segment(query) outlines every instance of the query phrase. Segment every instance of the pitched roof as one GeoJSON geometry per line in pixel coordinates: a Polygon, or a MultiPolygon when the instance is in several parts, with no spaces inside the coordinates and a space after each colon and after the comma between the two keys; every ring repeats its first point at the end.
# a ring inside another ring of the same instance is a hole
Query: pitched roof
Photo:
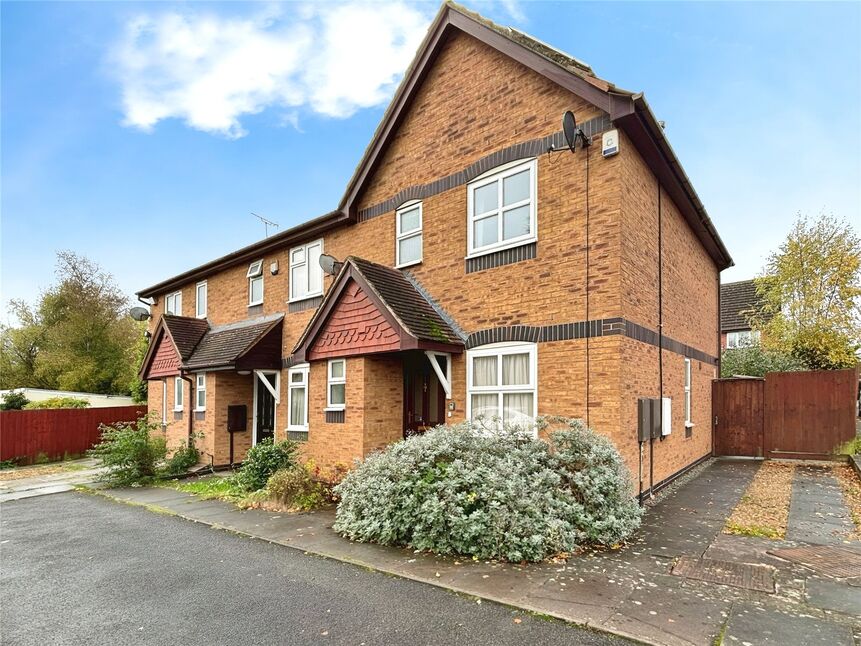
{"type": "Polygon", "coordinates": [[[402,271],[371,262],[351,255],[344,262],[343,266],[316,313],[309,322],[294,349],[294,354],[304,361],[307,351],[314,341],[347,285],[355,280],[371,297],[380,311],[401,334],[401,338],[410,340],[408,344],[402,344],[402,349],[444,349],[457,352],[463,348],[464,338],[457,325],[427,294],[416,282],[402,271]]]}
{"type": "Polygon", "coordinates": [[[456,331],[450,317],[444,318],[442,314],[428,298],[418,290],[402,271],[375,263],[356,257],[347,257],[352,263],[411,335],[420,340],[445,343],[462,344],[464,340],[456,331]]]}
{"type": "Polygon", "coordinates": [[[179,285],[202,278],[214,271],[245,262],[262,253],[310,238],[336,226],[354,222],[356,217],[356,201],[420,86],[428,70],[450,34],[456,30],[472,36],[554,82],[609,114],[614,125],[624,130],[673,200],[718,267],[724,269],[734,264],[697,194],[642,93],[632,93],[596,76],[589,65],[515,29],[499,25],[450,1],[444,1],[437,14],[352,176],[336,210],[137,292],[140,297],[153,297],[179,285]]]}
{"type": "Polygon", "coordinates": [[[259,341],[282,322],[284,314],[276,314],[211,328],[202,338],[189,359],[183,363],[183,367],[188,370],[194,370],[231,367],[259,341]]]}
{"type": "Polygon", "coordinates": [[[191,355],[197,345],[209,329],[209,323],[204,319],[194,318],[171,315],[163,315],[162,322],[165,328],[168,332],[180,356],[183,361],[187,360],[191,355]]]}
{"type": "Polygon", "coordinates": [[[720,302],[721,330],[726,331],[750,329],[751,325],[748,319],[752,314],[756,314],[761,310],[763,303],[762,299],[757,293],[754,280],[746,280],[721,285],[720,302]]]}

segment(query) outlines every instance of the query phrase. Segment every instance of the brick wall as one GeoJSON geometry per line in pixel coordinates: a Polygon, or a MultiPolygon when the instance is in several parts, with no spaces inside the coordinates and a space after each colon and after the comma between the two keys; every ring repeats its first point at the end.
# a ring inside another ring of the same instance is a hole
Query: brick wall
{"type": "MultiPolygon", "coordinates": [[[[661,287],[664,335],[716,357],[718,353],[718,337],[719,319],[717,305],[719,272],[669,196],[662,190],[660,196],[662,267],[661,287]]],[[[620,131],[622,193],[621,278],[622,313],[624,317],[657,331],[659,324],[658,181],[639,155],[625,153],[632,150],[632,143],[620,131]]],[[[692,360],[692,419],[695,425],[690,438],[685,438],[684,417],[684,357],[677,353],[663,350],[663,396],[672,398],[672,433],[668,438],[654,443],[654,483],[658,482],[711,451],[711,380],[715,377],[716,365],[692,360]]],[[[658,347],[626,338],[621,346],[623,371],[621,409],[622,435],[636,446],[637,420],[637,399],[641,397],[658,397],[660,392],[658,347]]],[[[647,488],[649,473],[649,453],[647,448],[643,465],[647,488]]]]}

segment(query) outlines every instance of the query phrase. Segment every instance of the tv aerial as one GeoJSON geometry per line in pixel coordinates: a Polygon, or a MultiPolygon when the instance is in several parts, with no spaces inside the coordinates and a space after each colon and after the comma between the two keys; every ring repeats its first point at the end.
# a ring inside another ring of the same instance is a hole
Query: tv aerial
{"type": "Polygon", "coordinates": [[[279,224],[253,212],[250,212],[252,216],[253,216],[260,220],[264,224],[265,232],[265,237],[268,237],[269,233],[269,226],[274,227],[275,229],[279,228],[279,224]]]}

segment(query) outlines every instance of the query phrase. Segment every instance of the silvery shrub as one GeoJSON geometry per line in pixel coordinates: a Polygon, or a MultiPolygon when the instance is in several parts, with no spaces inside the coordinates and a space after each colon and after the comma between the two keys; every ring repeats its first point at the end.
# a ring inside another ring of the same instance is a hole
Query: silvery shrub
{"type": "Polygon", "coordinates": [[[339,499],[334,530],[356,541],[404,546],[436,553],[513,561],[535,561],[585,545],[612,545],[627,538],[639,525],[642,512],[634,499],[630,478],[621,457],[610,441],[575,420],[553,418],[554,429],[546,442],[535,438],[531,429],[494,424],[493,429],[468,423],[440,427],[391,445],[358,464],[334,490],[339,499]]]}

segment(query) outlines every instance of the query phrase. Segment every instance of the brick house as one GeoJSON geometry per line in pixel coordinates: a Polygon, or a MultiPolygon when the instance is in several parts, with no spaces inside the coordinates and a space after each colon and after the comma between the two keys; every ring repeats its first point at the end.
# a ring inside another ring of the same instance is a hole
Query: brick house
{"type": "Polygon", "coordinates": [[[520,422],[544,413],[580,417],[613,440],[642,486],[658,485],[711,453],[711,385],[720,360],[719,272],[733,263],[644,98],[596,77],[590,67],[516,30],[501,27],[448,2],[440,10],[335,210],[143,290],[138,295],[152,304],[151,344],[141,373],[149,382],[149,403],[173,446],[193,430],[205,436],[198,444],[207,462],[222,465],[241,460],[249,446],[270,435],[301,440],[304,453],[325,468],[346,462],[433,425],[482,415],[520,422]],[[667,397],[666,435],[651,443],[637,443],[637,399],[667,397]],[[562,115],[570,109],[591,145],[567,149],[561,126],[562,115]]]}
{"type": "Polygon", "coordinates": [[[762,314],[763,306],[762,298],[757,293],[755,282],[753,279],[721,284],[721,305],[720,309],[721,325],[721,349],[732,349],[758,342],[760,335],[759,330],[752,330],[751,317],[762,314]]]}

